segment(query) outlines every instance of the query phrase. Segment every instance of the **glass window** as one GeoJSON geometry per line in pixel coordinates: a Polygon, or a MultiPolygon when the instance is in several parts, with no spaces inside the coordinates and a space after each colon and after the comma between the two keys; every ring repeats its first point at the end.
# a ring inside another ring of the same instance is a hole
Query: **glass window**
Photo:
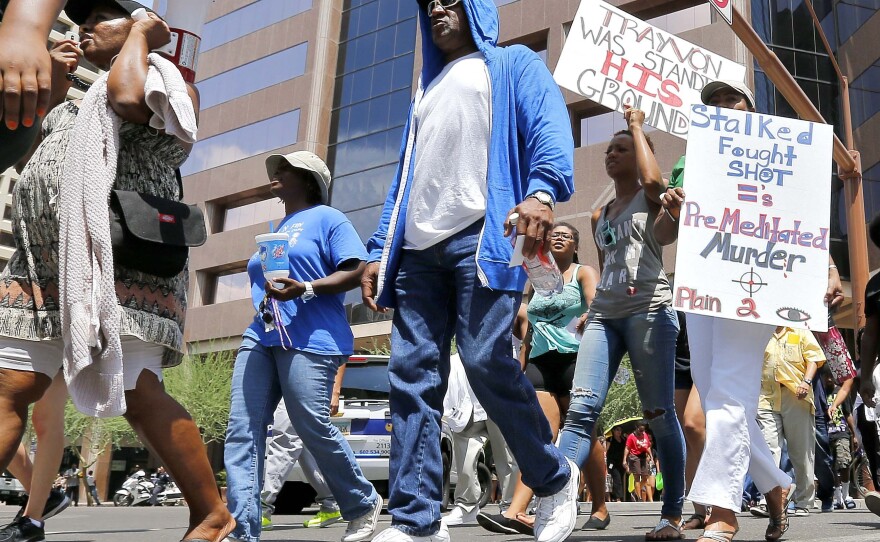
{"type": "Polygon", "coordinates": [[[199,141],[195,146],[189,158],[181,168],[182,175],[189,175],[212,168],[230,163],[271,150],[295,144],[297,142],[300,116],[300,109],[292,111],[199,141]]]}
{"type": "Polygon", "coordinates": [[[397,171],[397,163],[345,176],[335,178],[333,184],[332,205],[344,212],[356,210],[372,206],[383,205],[389,189],[397,171]]]}
{"type": "Polygon", "coordinates": [[[880,0],[843,0],[837,4],[837,18],[839,34],[839,42],[842,44],[851,38],[853,34],[861,28],[880,8],[880,0]]]}
{"type": "Polygon", "coordinates": [[[250,298],[250,286],[247,271],[239,271],[218,275],[216,279],[214,295],[214,304],[237,300],[250,298]]]}
{"type": "Polygon", "coordinates": [[[851,83],[850,93],[851,99],[851,105],[854,127],[858,127],[880,111],[880,61],[878,61],[859,76],[856,80],[851,83]]]}
{"type": "Polygon", "coordinates": [[[203,110],[245,95],[300,76],[305,72],[308,43],[303,43],[273,54],[196,83],[201,97],[200,105],[203,110]]]}
{"type": "Polygon", "coordinates": [[[285,217],[285,208],[283,203],[279,199],[273,198],[236,207],[226,207],[224,214],[223,231],[228,231],[257,224],[265,223],[285,217]]]}
{"type": "Polygon", "coordinates": [[[15,248],[15,242],[12,233],[4,231],[0,232],[0,245],[10,248],[15,248]]]}
{"type": "Polygon", "coordinates": [[[304,12],[312,7],[312,0],[259,0],[211,21],[204,25],[202,33],[201,52],[207,51],[304,12]]]}
{"type": "Polygon", "coordinates": [[[11,205],[6,205],[4,209],[3,218],[5,220],[11,220],[12,216],[12,210],[11,205]]]}

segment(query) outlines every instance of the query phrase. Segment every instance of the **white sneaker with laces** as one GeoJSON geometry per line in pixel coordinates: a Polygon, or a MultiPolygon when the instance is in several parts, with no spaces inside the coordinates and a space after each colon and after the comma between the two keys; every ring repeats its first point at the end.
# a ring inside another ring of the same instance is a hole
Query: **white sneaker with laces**
{"type": "Polygon", "coordinates": [[[441,522],[441,526],[438,532],[432,535],[426,536],[411,536],[393,527],[384,530],[371,541],[374,542],[450,542],[450,537],[447,525],[441,522]]]}
{"type": "Polygon", "coordinates": [[[382,508],[383,504],[383,500],[381,496],[377,495],[377,499],[372,510],[360,517],[350,521],[342,538],[342,542],[358,542],[370,539],[375,531],[382,508]]]}
{"type": "Polygon", "coordinates": [[[466,511],[461,505],[455,505],[450,513],[445,516],[441,519],[442,523],[448,526],[453,526],[475,524],[477,523],[477,516],[480,511],[479,507],[475,506],[470,512],[466,511]]]}
{"type": "Polygon", "coordinates": [[[577,495],[580,478],[580,471],[573,461],[567,459],[572,473],[566,485],[556,494],[538,499],[534,529],[536,542],[562,542],[570,536],[575,526],[578,510],[577,495]]]}

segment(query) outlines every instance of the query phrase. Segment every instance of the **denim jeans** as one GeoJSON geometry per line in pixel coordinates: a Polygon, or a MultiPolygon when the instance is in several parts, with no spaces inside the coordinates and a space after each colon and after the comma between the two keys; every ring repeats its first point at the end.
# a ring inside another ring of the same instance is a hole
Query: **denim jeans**
{"type": "Polygon", "coordinates": [[[835,484],[834,463],[831,451],[828,427],[827,411],[828,407],[827,397],[820,377],[813,386],[814,403],[816,407],[815,416],[816,437],[815,456],[815,477],[817,482],[816,497],[825,505],[831,504],[833,497],[835,484]]]}
{"type": "Polygon", "coordinates": [[[329,419],[331,393],[337,370],[344,360],[343,356],[322,355],[296,350],[285,351],[280,347],[266,347],[245,336],[236,358],[231,389],[231,408],[224,453],[227,476],[227,506],[237,522],[233,537],[249,542],[259,542],[261,523],[260,492],[263,480],[267,427],[272,421],[276,406],[283,396],[293,425],[305,445],[312,453],[339,505],[342,516],[348,521],[369,513],[378,496],[370,482],[365,479],[348,443],[329,419]]]}
{"type": "Polygon", "coordinates": [[[538,403],[536,393],[512,355],[512,325],[521,300],[520,292],[496,291],[480,285],[475,259],[481,222],[425,250],[403,252],[395,285],[398,305],[393,318],[391,358],[389,365],[392,432],[389,509],[394,527],[412,536],[427,536],[439,531],[443,470],[440,447],[440,425],[443,400],[447,387],[451,341],[454,336],[471,387],[490,418],[498,424],[521,470],[523,482],[532,488],[537,496],[548,496],[560,491],[568,481],[570,472],[566,459],[553,444],[550,427],[538,403]]]}
{"type": "Polygon", "coordinates": [[[685,487],[685,441],[674,409],[674,360],[676,340],[679,327],[675,313],[670,307],[655,312],[641,313],[624,318],[610,319],[592,316],[587,322],[578,354],[569,409],[561,435],[559,447],[570,458],[583,468],[590,454],[592,431],[603,409],[610,383],[616,374],[624,353],[629,353],[636,385],[646,418],[654,434],[664,480],[662,515],[680,516],[683,507],[685,487]]]}

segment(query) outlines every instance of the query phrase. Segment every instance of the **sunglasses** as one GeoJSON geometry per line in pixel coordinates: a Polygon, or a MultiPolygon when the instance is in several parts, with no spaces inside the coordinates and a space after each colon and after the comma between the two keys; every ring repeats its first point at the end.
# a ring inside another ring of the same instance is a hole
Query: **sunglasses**
{"type": "Polygon", "coordinates": [[[446,11],[455,6],[461,2],[461,0],[432,0],[427,3],[427,13],[429,14],[433,12],[437,7],[439,7],[446,11]]]}
{"type": "Polygon", "coordinates": [[[554,232],[550,234],[550,239],[560,239],[564,240],[569,241],[574,239],[574,236],[572,234],[564,232],[554,232]]]}
{"type": "Polygon", "coordinates": [[[599,234],[601,237],[603,245],[607,247],[616,245],[617,240],[616,231],[611,227],[610,222],[606,220],[602,226],[600,227],[599,234]]]}

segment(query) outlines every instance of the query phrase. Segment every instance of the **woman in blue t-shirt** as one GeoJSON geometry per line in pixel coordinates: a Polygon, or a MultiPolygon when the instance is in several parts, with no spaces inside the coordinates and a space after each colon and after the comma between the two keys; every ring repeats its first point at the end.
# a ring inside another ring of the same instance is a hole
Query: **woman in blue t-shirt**
{"type": "Polygon", "coordinates": [[[353,351],[353,338],[343,306],[344,293],[359,284],[367,254],[353,226],[342,213],[326,205],[331,176],[324,162],[311,152],[299,151],[285,156],[273,155],[265,160],[272,194],[283,200],[286,214],[276,231],[289,234],[288,253],[290,277],[266,282],[258,253],[247,262],[255,315],[238,352],[233,375],[230,416],[225,447],[229,508],[239,523],[232,537],[249,542],[259,541],[261,525],[260,490],[268,425],[272,423],[274,410],[283,396],[292,422],[307,449],[311,451],[339,505],[342,517],[350,522],[342,542],[355,542],[372,537],[383,501],[361,471],[351,449],[339,430],[330,423],[330,400],[336,372],[353,351]]]}

